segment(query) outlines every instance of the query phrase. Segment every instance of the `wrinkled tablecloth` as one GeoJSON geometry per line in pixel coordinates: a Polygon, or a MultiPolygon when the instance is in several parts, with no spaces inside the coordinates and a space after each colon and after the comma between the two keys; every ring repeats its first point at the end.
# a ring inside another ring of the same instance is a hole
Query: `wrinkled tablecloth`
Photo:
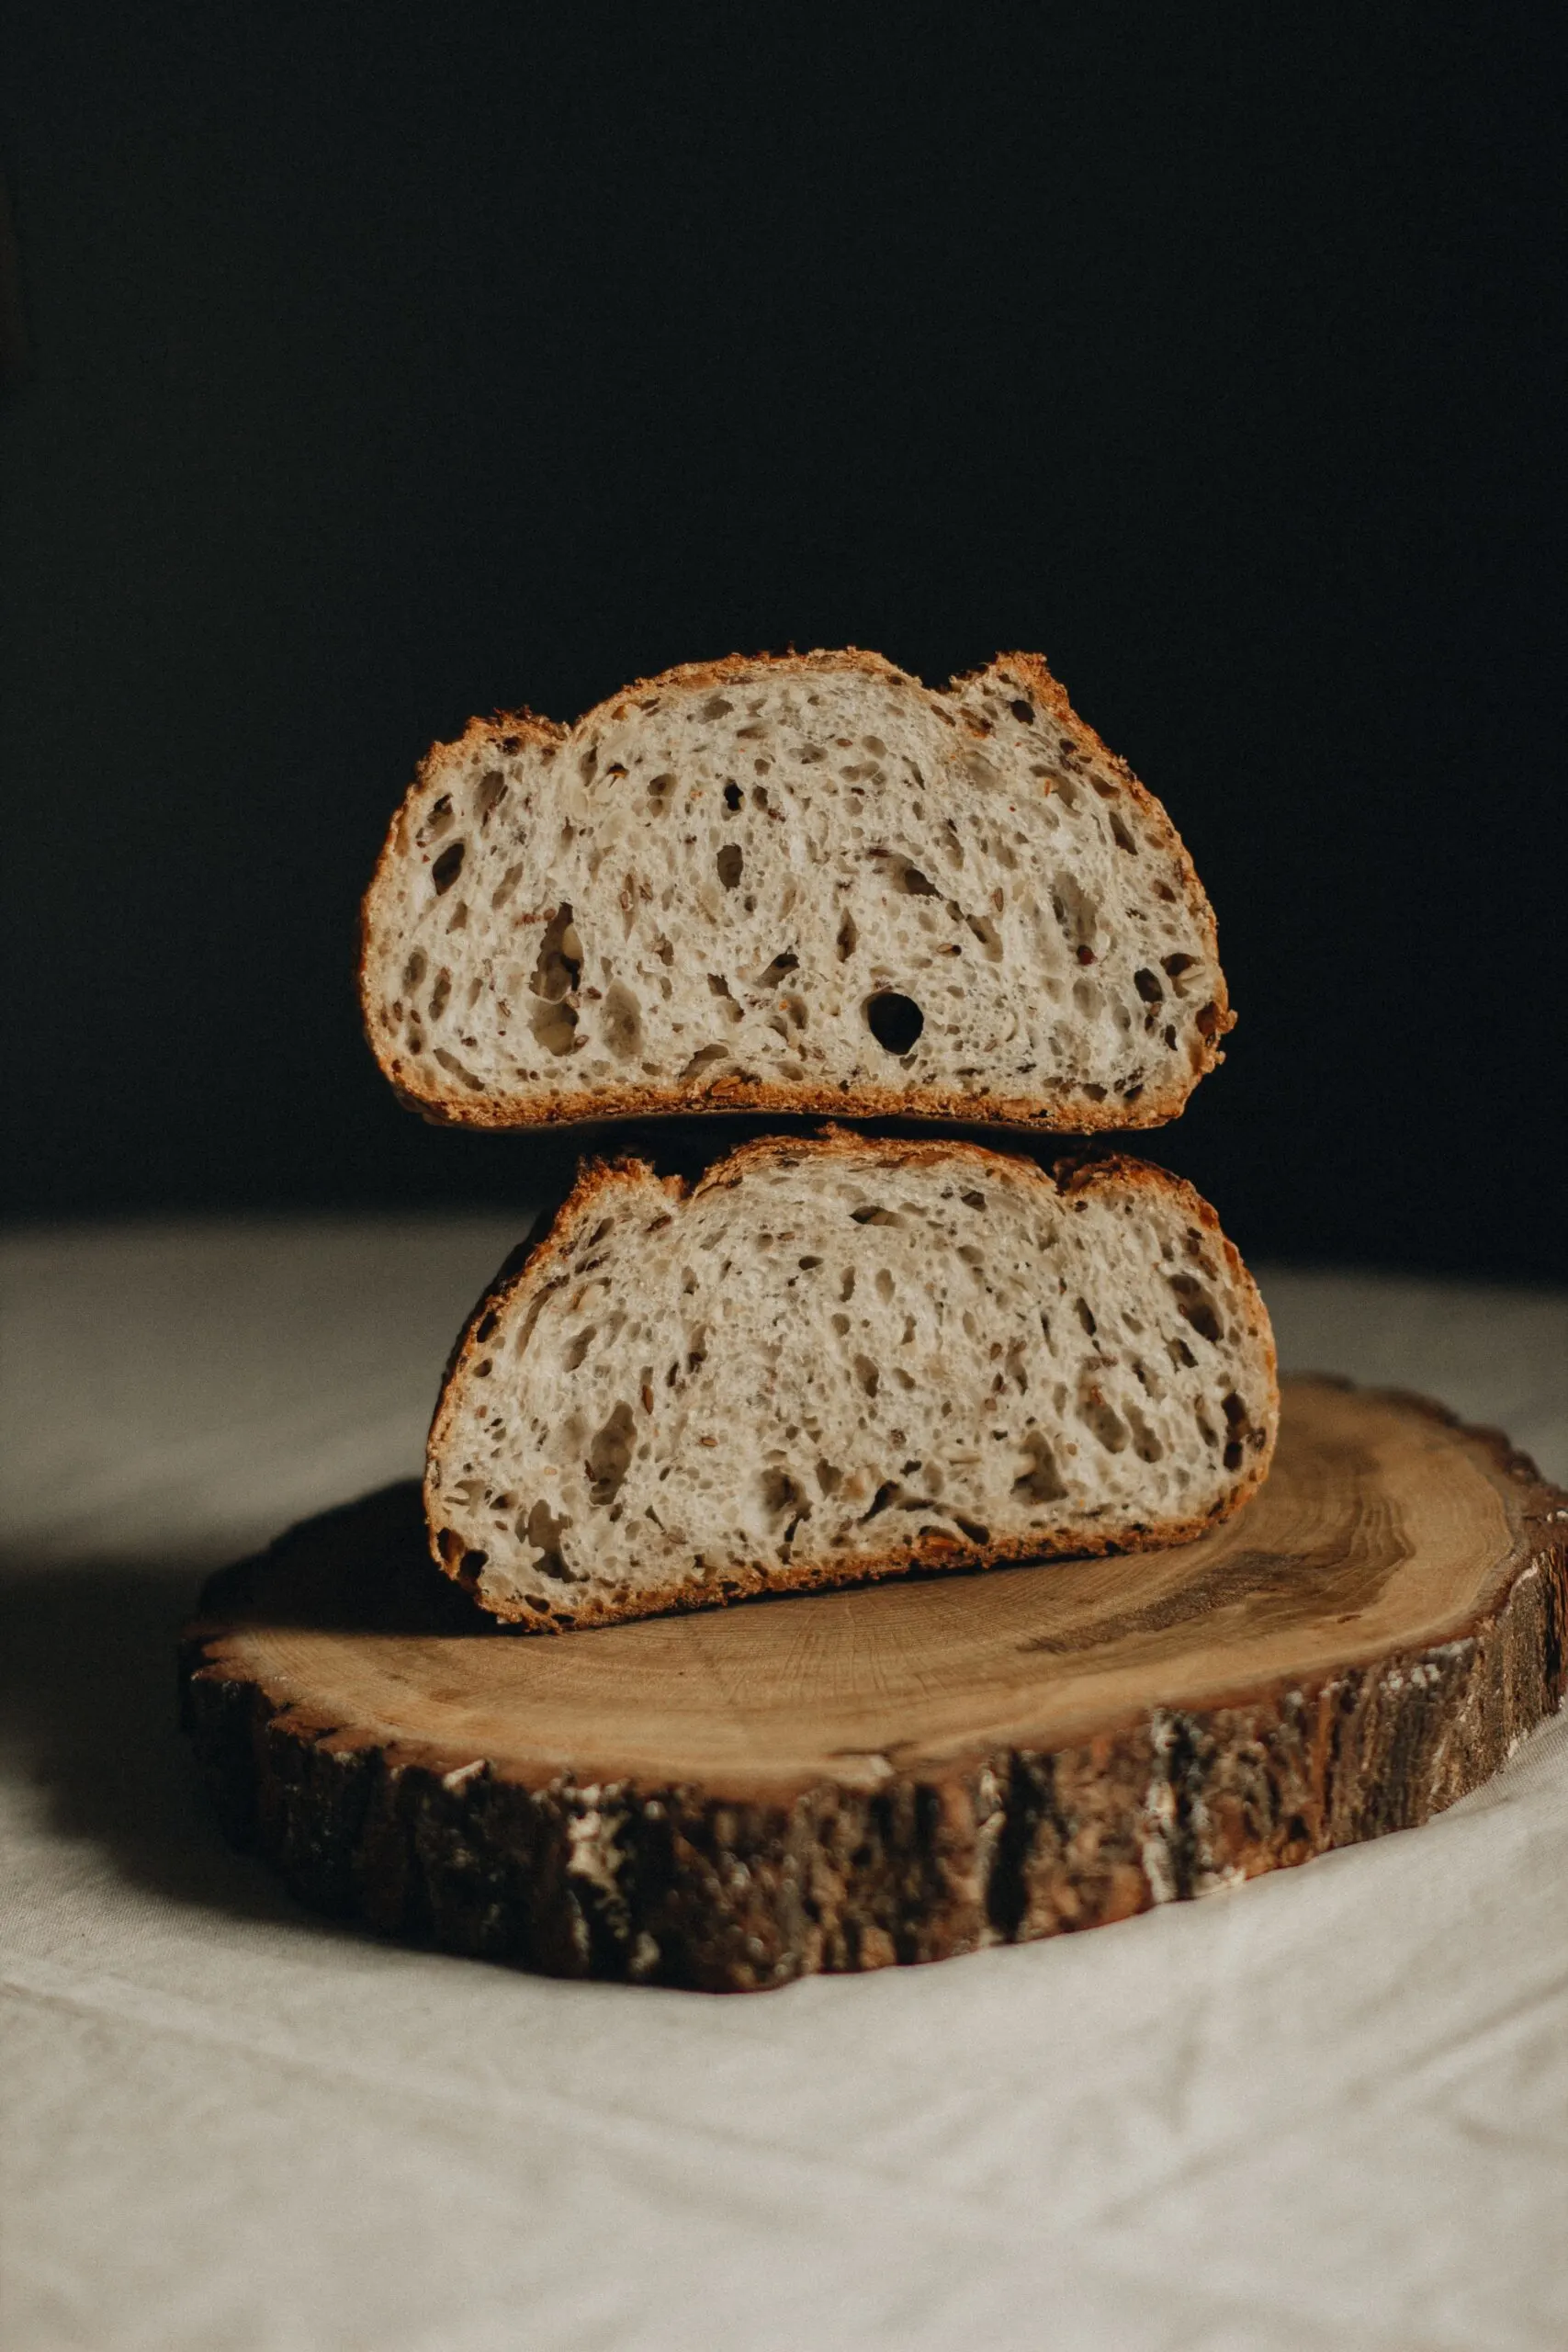
{"type": "MultiPolygon", "coordinates": [[[[309,1916],[215,1832],[175,1728],[173,1637],[202,1571],[302,1515],[413,1468],[445,1348],[520,1221],[205,1222],[22,1232],[5,1247],[5,1570],[0,2339],[10,2352],[1003,2352],[1032,2346],[1141,2352],[1316,2352],[1568,2346],[1568,1719],[1537,1732],[1495,1781],[1430,1826],[1091,1935],[738,1999],[565,1984],[392,1947],[309,1916]]],[[[1509,1434],[1568,1481],[1568,1298],[1413,1280],[1264,1270],[1285,1363],[1425,1389],[1509,1434]]]]}

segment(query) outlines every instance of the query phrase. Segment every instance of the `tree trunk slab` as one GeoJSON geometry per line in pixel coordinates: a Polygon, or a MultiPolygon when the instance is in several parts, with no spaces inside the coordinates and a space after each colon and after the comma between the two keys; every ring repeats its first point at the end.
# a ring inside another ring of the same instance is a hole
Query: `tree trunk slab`
{"type": "Polygon", "coordinates": [[[1111,1922],[1422,1821],[1483,1781],[1562,1697],[1568,1674],[1568,1500],[1495,1433],[1465,1430],[1424,1400],[1317,1380],[1289,1382],[1273,1476],[1244,1512],[1200,1543],[1153,1554],[948,1575],[544,1637],[501,1630],[431,1565],[413,1481],[310,1521],[209,1582],[182,1654],[184,1719],[229,1834],[260,1849],[308,1904],[412,1940],[561,1974],[722,1990],[769,1988],[807,1973],[919,1962],[1111,1922]]]}

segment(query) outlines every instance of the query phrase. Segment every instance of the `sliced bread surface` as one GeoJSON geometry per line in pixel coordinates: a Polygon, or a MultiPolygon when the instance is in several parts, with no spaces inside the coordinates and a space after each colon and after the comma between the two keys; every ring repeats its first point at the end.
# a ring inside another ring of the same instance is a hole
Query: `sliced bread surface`
{"type": "Polygon", "coordinates": [[[499,1278],[457,1344],[431,1429],[424,1501],[434,1556],[495,1615],[542,1631],[927,1569],[1170,1544],[1195,1537],[1242,1503],[1267,1475],[1278,1421],[1273,1346],[1264,1305],[1212,1211],[1186,1183],[1154,1167],[1120,1157],[1046,1172],[1029,1159],[950,1140],[892,1141],[836,1130],[747,1143],[690,1185],[637,1159],[590,1164],[549,1227],[499,1278]]]}
{"type": "Polygon", "coordinates": [[[1156,1125],[1178,1114],[1233,1023],[1208,901],[1166,811],[1082,722],[1039,656],[1012,654],[937,693],[875,655],[851,650],[690,666],[630,687],[568,729],[526,715],[482,723],[430,754],[394,821],[364,907],[360,990],[367,1035],[382,1069],[409,1104],[439,1122],[493,1128],[726,1109],[1010,1123],[1072,1134],[1156,1125]]]}

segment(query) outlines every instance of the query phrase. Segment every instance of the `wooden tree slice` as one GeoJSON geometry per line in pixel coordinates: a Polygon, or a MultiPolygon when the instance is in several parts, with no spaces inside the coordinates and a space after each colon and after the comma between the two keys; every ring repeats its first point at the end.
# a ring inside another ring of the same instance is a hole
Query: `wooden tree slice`
{"type": "Polygon", "coordinates": [[[210,1583],[186,1641],[182,1677],[187,1726],[230,1833],[260,1848],[308,1902],[444,1948],[567,1973],[721,1989],[769,1987],[805,1973],[921,1961],[1111,1921],[1425,1819],[1483,1780],[1563,1693],[1568,1619],[1568,1500],[1495,1434],[1463,1430],[1422,1400],[1317,1381],[1290,1383],[1273,1476],[1241,1515],[1198,1544],[1142,1556],[1024,1566],[750,1604],[551,1637],[504,1632],[431,1566],[412,1482],[308,1523],[210,1583]]]}

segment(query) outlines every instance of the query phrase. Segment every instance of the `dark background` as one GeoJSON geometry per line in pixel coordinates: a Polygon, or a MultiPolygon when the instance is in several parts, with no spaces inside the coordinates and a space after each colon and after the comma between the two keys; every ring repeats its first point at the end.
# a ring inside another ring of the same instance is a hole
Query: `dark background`
{"type": "Polygon", "coordinates": [[[534,1189],[538,1144],[430,1132],[394,1106],[358,1037],[350,978],[357,899],[399,795],[429,740],[516,701],[569,718],[637,673],[737,649],[860,642],[938,682],[1009,647],[1044,650],[1086,716],[1168,801],[1211,891],[1241,1026],[1184,1122],[1149,1143],[1208,1190],[1241,1244],[1266,1253],[1562,1277],[1563,896],[1558,594],[1562,425],[1561,62],[1526,14],[1405,7],[1133,12],[1111,6],[782,8],[145,6],[114,12],[20,0],[0,119],[28,344],[4,406],[0,687],[10,1146],[0,1163],[12,1214],[495,1203],[534,1189]]]}

